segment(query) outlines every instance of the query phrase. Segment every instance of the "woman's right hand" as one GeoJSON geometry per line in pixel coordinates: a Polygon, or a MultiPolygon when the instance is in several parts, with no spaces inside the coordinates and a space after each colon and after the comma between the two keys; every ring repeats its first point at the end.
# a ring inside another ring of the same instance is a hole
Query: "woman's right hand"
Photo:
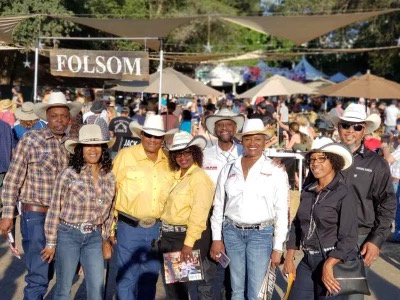
{"type": "Polygon", "coordinates": [[[41,252],[41,258],[43,261],[47,261],[49,263],[53,260],[55,252],[55,248],[54,247],[46,246],[41,252]]]}
{"type": "Polygon", "coordinates": [[[224,245],[222,241],[220,240],[214,240],[212,243],[210,250],[210,255],[213,260],[217,261],[217,260],[220,255],[220,253],[225,251],[224,245]]]}

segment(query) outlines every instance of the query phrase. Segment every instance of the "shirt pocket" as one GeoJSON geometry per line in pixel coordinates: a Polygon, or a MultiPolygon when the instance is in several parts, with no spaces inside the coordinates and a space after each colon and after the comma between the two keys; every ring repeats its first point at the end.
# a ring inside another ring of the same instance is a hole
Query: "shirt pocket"
{"type": "Polygon", "coordinates": [[[69,195],[72,201],[76,203],[76,202],[81,203],[85,202],[87,196],[89,196],[89,192],[84,182],[82,181],[72,180],[69,185],[69,195]]]}
{"type": "Polygon", "coordinates": [[[146,182],[146,176],[145,172],[137,170],[130,170],[125,173],[125,175],[121,180],[119,184],[119,188],[120,196],[128,201],[136,199],[140,194],[144,192],[146,184],[150,184],[146,182]]]}
{"type": "Polygon", "coordinates": [[[30,164],[31,164],[34,170],[34,172],[42,175],[45,174],[55,174],[57,170],[56,169],[57,163],[53,160],[54,154],[52,155],[51,153],[47,152],[38,152],[39,153],[35,153],[33,158],[30,160],[30,164]]]}

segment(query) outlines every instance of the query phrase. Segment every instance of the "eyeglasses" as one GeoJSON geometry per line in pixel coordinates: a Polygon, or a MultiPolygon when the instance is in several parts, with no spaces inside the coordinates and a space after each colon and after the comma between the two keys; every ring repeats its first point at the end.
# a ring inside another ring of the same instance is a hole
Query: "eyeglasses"
{"type": "Polygon", "coordinates": [[[163,136],[155,136],[147,133],[143,131],[142,132],[143,136],[149,139],[153,138],[159,140],[163,138],[163,136]]]}
{"type": "Polygon", "coordinates": [[[316,162],[320,164],[324,163],[327,159],[327,157],[325,156],[319,156],[315,158],[308,158],[306,161],[307,164],[310,165],[316,163],[316,162]]]}
{"type": "Polygon", "coordinates": [[[341,128],[345,130],[348,130],[351,126],[353,129],[353,130],[358,132],[363,130],[363,128],[365,128],[364,124],[352,123],[341,122],[339,123],[341,128]]]}
{"type": "Polygon", "coordinates": [[[187,158],[191,156],[192,154],[193,153],[189,150],[184,150],[186,151],[182,151],[175,154],[176,159],[177,158],[181,158],[182,157],[187,158]]]}

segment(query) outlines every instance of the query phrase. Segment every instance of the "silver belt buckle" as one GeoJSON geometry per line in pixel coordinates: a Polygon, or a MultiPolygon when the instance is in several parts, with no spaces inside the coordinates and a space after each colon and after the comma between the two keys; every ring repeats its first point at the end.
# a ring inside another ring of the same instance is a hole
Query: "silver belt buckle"
{"type": "Polygon", "coordinates": [[[149,218],[144,218],[139,220],[139,225],[144,228],[149,228],[153,226],[156,222],[156,219],[154,218],[147,217],[149,218]]]}
{"type": "Polygon", "coordinates": [[[91,223],[85,222],[80,225],[80,231],[82,234],[86,234],[90,233],[96,229],[96,227],[91,223]]]}

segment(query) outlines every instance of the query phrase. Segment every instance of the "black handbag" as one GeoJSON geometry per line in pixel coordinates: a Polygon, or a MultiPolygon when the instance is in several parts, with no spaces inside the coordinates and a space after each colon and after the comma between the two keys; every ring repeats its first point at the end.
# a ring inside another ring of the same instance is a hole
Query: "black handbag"
{"type": "MultiPolygon", "coordinates": [[[[339,292],[331,294],[328,294],[328,296],[344,295],[358,294],[371,295],[368,284],[364,263],[361,255],[358,250],[358,253],[356,259],[345,261],[340,261],[333,266],[333,271],[335,279],[339,282],[340,286],[339,292]]],[[[323,250],[324,248],[318,235],[317,228],[315,231],[319,243],[320,251],[325,261],[327,259],[326,254],[323,250]]]]}

